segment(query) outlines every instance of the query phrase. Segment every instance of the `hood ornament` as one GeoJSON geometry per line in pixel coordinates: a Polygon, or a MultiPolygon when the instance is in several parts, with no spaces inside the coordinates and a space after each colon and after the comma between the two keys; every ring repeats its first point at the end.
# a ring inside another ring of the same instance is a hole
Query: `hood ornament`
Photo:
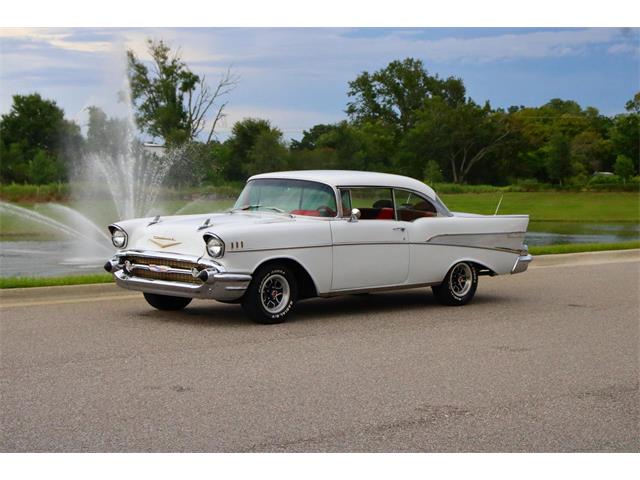
{"type": "Polygon", "coordinates": [[[153,219],[147,226],[150,226],[156,224],[160,222],[160,215],[156,215],[153,219]]]}
{"type": "Polygon", "coordinates": [[[199,231],[208,228],[210,225],[210,218],[207,218],[202,225],[199,226],[197,230],[199,231]]]}

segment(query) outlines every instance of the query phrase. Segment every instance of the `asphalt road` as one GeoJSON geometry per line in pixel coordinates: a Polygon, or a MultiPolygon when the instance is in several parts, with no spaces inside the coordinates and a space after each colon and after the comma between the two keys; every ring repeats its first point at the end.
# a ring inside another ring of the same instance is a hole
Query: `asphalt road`
{"type": "Polygon", "coordinates": [[[107,287],[48,289],[0,298],[1,451],[640,451],[638,374],[640,266],[637,256],[623,262],[534,268],[521,275],[481,279],[475,302],[462,308],[439,306],[425,289],[302,302],[289,323],[270,327],[251,324],[237,306],[195,301],[185,312],[167,313],[152,310],[138,294],[107,287]]]}

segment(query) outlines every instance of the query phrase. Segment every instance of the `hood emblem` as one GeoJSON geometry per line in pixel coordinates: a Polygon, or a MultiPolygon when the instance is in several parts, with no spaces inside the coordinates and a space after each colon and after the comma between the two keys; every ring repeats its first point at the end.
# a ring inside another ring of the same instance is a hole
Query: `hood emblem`
{"type": "Polygon", "coordinates": [[[158,236],[154,236],[149,240],[152,244],[153,243],[161,248],[166,248],[177,245],[183,243],[177,241],[173,238],[158,236]]]}

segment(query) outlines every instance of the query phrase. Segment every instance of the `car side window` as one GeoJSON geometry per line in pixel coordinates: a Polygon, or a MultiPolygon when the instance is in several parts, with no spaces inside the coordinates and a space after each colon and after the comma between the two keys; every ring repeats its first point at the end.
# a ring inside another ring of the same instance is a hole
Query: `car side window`
{"type": "Polygon", "coordinates": [[[349,216],[352,208],[358,208],[361,213],[360,220],[395,220],[393,196],[391,188],[369,187],[352,187],[347,189],[341,189],[343,208],[343,216],[349,216]],[[345,202],[345,194],[349,199],[345,202]]]}
{"type": "Polygon", "coordinates": [[[397,216],[398,220],[411,222],[419,218],[432,217],[437,217],[437,210],[431,201],[413,192],[396,188],[394,191],[396,203],[397,216]]]}

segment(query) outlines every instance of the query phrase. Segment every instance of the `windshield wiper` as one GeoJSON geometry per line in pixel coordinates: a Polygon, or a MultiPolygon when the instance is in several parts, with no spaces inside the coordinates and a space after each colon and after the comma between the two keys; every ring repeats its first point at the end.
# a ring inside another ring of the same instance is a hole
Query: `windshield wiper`
{"type": "Polygon", "coordinates": [[[232,209],[232,211],[244,211],[249,210],[254,208],[258,208],[262,205],[254,204],[249,204],[236,208],[232,209]]]}
{"type": "Polygon", "coordinates": [[[274,211],[278,213],[286,213],[285,211],[279,208],[270,206],[265,206],[258,204],[251,204],[249,205],[245,205],[241,207],[233,209],[232,211],[237,211],[239,210],[244,211],[252,209],[256,209],[261,208],[274,211]]]}

